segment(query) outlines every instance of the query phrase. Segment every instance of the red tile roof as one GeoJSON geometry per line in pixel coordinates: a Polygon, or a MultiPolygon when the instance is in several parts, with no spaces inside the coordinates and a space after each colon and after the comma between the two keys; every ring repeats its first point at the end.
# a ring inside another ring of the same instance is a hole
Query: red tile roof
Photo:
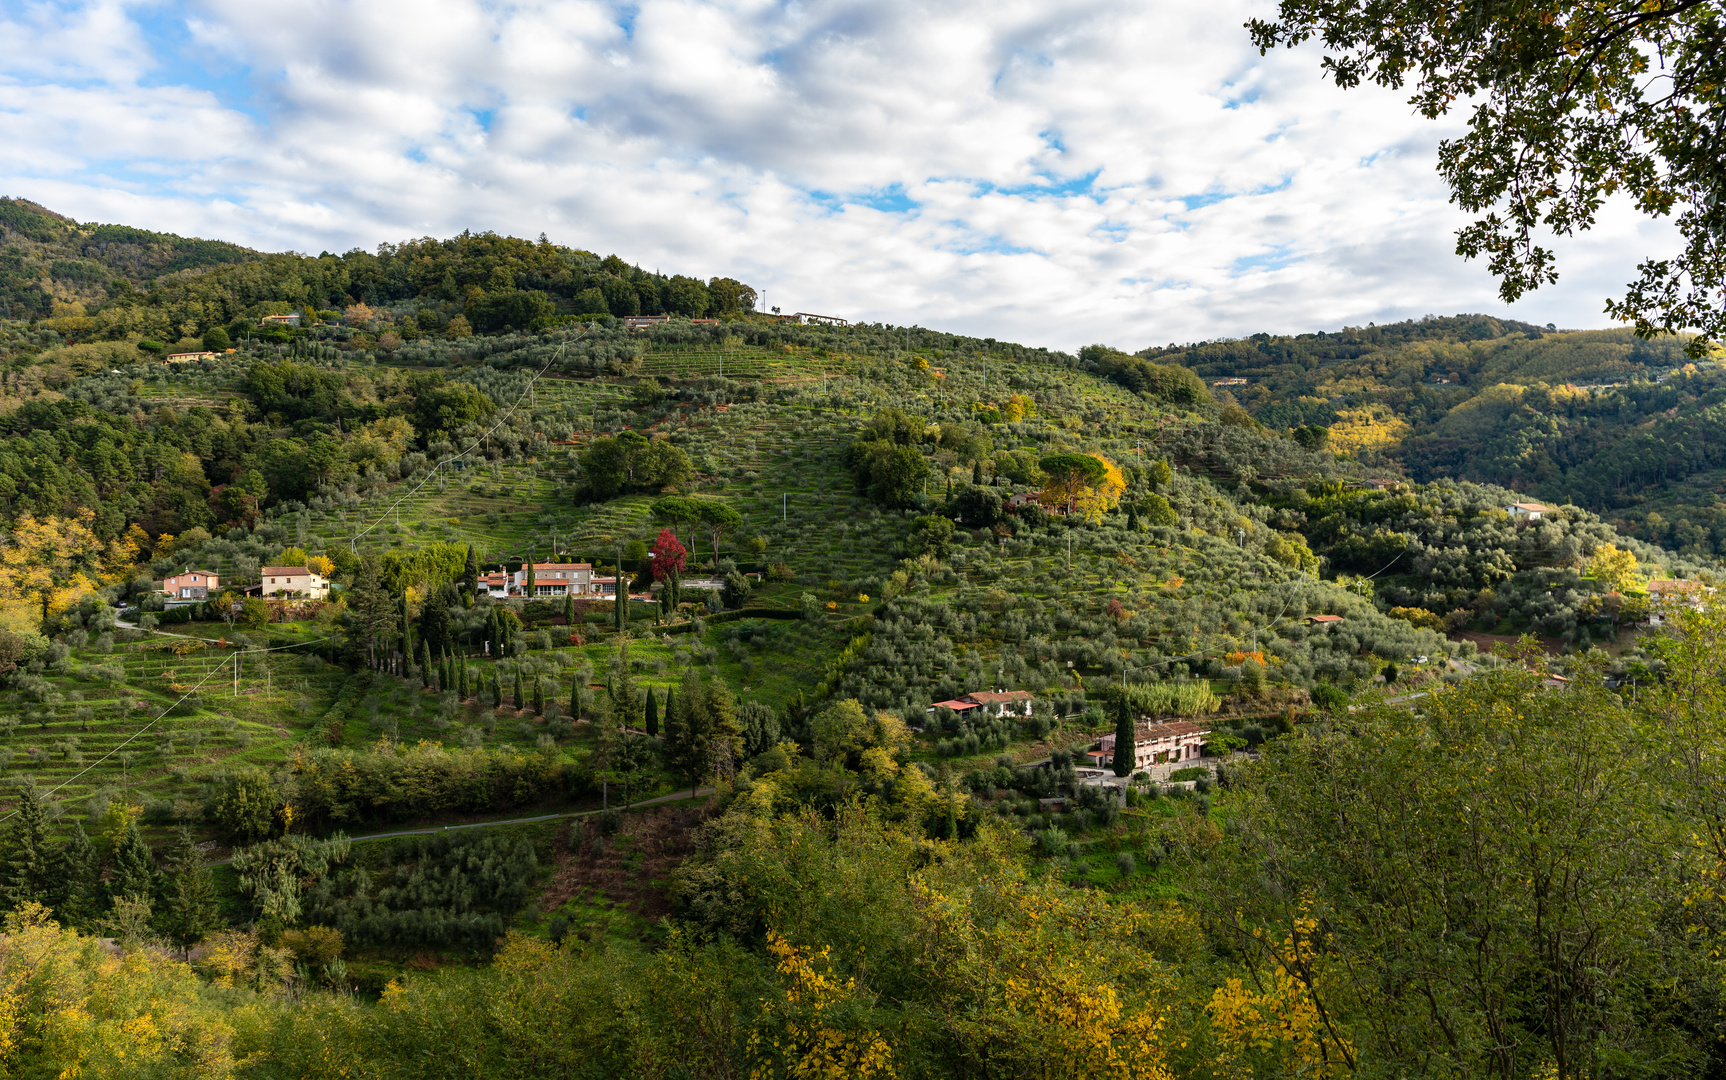
{"type": "Polygon", "coordinates": [[[934,703],[929,708],[946,708],[956,712],[960,712],[980,707],[977,703],[956,699],[934,703]]]}
{"type": "Polygon", "coordinates": [[[987,691],[974,692],[966,694],[965,698],[980,705],[988,705],[1010,703],[1034,699],[1030,692],[1019,690],[1001,692],[987,691]]]}
{"type": "Polygon", "coordinates": [[[266,566],[259,572],[265,576],[310,576],[311,572],[306,566],[294,566],[272,567],[266,566]]]}

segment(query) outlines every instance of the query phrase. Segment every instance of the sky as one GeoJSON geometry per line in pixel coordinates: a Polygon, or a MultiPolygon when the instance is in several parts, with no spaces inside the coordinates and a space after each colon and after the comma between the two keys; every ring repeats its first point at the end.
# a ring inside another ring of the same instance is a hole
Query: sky
{"type": "Polygon", "coordinates": [[[1394,90],[1336,88],[1321,78],[1316,47],[1257,55],[1242,24],[1274,13],[1274,2],[1156,0],[796,0],[480,3],[463,0],[198,0],[190,2],[0,2],[0,194],[29,198],[72,217],[315,254],[470,229],[549,239],[668,273],[738,277],[765,293],[765,306],[934,328],[1070,350],[1095,342],[1130,348],[1269,332],[1302,332],[1439,314],[1482,311],[1570,329],[1610,326],[1601,310],[1644,258],[1674,248],[1671,229],[1610,205],[1593,232],[1557,242],[1562,281],[1506,308],[1485,265],[1454,255],[1454,231],[1465,223],[1435,173],[1436,147],[1462,120],[1423,121],[1394,90]]]}

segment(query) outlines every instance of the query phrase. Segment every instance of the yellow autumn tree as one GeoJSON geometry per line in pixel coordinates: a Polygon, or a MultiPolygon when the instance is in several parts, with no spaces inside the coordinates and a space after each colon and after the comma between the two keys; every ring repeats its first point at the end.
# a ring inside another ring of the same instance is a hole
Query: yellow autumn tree
{"type": "MultiPolygon", "coordinates": [[[[1189,915],[1178,907],[1149,908],[1052,883],[1035,884],[1004,875],[984,881],[942,881],[939,869],[916,878],[912,886],[921,918],[917,933],[925,973],[942,1022],[968,1059],[994,1062],[1000,1075],[1065,1080],[1169,1080],[1167,1012],[1176,992],[1175,979],[1158,947],[1185,948],[1202,937],[1189,915]]],[[[1000,844],[1000,837],[984,835],[981,844],[1000,844]]]]}
{"type": "Polygon", "coordinates": [[[208,996],[193,970],[157,949],[137,948],[115,956],[94,942],[56,924],[42,906],[29,902],[8,916],[0,947],[6,962],[0,970],[0,1069],[6,1074],[91,1079],[101,1077],[219,1078],[235,1075],[243,1063],[235,1053],[237,1013],[208,996]]]}
{"type": "Polygon", "coordinates": [[[1044,485],[1039,495],[1039,502],[1049,509],[1066,514],[1076,514],[1093,523],[1100,522],[1104,514],[1118,504],[1125,489],[1125,481],[1118,467],[1113,462],[1099,454],[1062,453],[1045,457],[1037,463],[1045,476],[1044,485]]]}
{"type": "Polygon", "coordinates": [[[1337,421],[1329,427],[1329,445],[1334,452],[1345,455],[1365,451],[1388,450],[1400,443],[1412,430],[1407,423],[1395,415],[1387,405],[1374,402],[1357,408],[1339,411],[1337,421]]]}
{"type": "Polygon", "coordinates": [[[36,632],[46,618],[77,604],[85,596],[106,584],[124,581],[129,576],[137,551],[122,541],[104,543],[93,533],[94,512],[86,509],[73,518],[50,516],[39,519],[27,511],[19,516],[0,551],[0,628],[21,632],[36,632]]]}
{"type": "Polygon", "coordinates": [[[1598,581],[1610,591],[1619,592],[1637,587],[1642,583],[1638,572],[1638,559],[1634,553],[1611,544],[1606,544],[1596,549],[1586,568],[1598,581]]]}
{"type": "Polygon", "coordinates": [[[776,960],[782,988],[778,994],[761,999],[762,1020],[747,1040],[751,1079],[840,1080],[897,1076],[892,1045],[867,1024],[867,1002],[860,999],[855,980],[834,975],[827,945],[817,950],[799,948],[773,930],[768,932],[767,947],[776,960]]]}
{"type": "MultiPolygon", "coordinates": [[[[1217,1049],[1212,1062],[1216,1075],[1244,1080],[1270,1075],[1307,1077],[1322,1080],[1352,1072],[1353,1046],[1330,1033],[1308,987],[1293,972],[1323,972],[1315,937],[1320,933],[1317,922],[1304,907],[1280,943],[1272,938],[1264,952],[1272,963],[1243,977],[1229,977],[1215,990],[1207,1008],[1217,1049]]],[[[1255,935],[1264,940],[1263,930],[1255,929],[1255,935]]]]}

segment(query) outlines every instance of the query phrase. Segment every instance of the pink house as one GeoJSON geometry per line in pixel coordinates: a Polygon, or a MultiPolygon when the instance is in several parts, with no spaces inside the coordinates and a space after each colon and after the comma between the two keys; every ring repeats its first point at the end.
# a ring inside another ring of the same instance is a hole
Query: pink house
{"type": "Polygon", "coordinates": [[[178,599],[203,601],[209,599],[210,595],[219,589],[219,578],[217,574],[208,571],[187,569],[180,574],[164,578],[162,591],[172,597],[178,599]]]}
{"type": "MultiPolygon", "coordinates": [[[[1159,764],[1197,760],[1201,756],[1208,729],[1197,724],[1184,721],[1165,723],[1141,723],[1136,726],[1134,738],[1135,769],[1145,769],[1159,764]]],[[[1100,766],[1113,763],[1115,736],[1111,734],[1101,738],[1096,749],[1086,754],[1100,766]]]]}

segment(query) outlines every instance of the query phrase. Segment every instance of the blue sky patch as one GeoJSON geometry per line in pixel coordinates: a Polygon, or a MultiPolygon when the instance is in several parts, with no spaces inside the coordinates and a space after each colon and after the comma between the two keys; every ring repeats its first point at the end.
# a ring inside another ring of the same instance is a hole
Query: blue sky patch
{"type": "Polygon", "coordinates": [[[155,63],[154,69],[139,80],[141,86],[152,88],[175,86],[208,91],[224,106],[266,124],[270,120],[259,100],[251,67],[228,58],[219,51],[194,40],[184,19],[168,8],[138,11],[133,19],[155,63]]]}

